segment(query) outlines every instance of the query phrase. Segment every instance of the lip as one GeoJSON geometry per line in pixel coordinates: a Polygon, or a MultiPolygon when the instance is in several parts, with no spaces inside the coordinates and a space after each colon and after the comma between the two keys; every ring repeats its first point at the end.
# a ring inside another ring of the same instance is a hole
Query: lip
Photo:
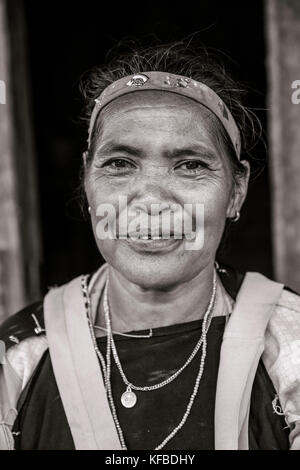
{"type": "Polygon", "coordinates": [[[176,239],[172,237],[168,239],[145,239],[141,238],[137,239],[128,238],[125,242],[129,244],[135,251],[142,252],[167,252],[171,251],[177,247],[183,240],[181,239],[176,239]]]}
{"type": "Polygon", "coordinates": [[[161,229],[158,229],[153,232],[149,231],[139,232],[141,231],[136,231],[128,232],[127,237],[127,238],[136,239],[149,239],[147,238],[156,239],[162,239],[160,238],[166,239],[178,237],[176,239],[184,237],[184,235],[182,231],[171,231],[163,233],[161,229]]]}

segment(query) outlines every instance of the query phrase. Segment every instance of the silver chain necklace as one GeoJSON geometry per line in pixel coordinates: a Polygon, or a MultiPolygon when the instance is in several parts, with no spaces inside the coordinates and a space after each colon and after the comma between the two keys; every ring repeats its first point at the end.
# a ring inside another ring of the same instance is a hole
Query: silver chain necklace
{"type": "MultiPolygon", "coordinates": [[[[108,280],[105,285],[104,296],[104,300],[103,304],[105,315],[105,319],[107,327],[108,335],[110,335],[111,346],[114,359],[124,383],[127,387],[125,392],[121,395],[121,401],[124,407],[129,408],[135,406],[137,399],[136,394],[131,390],[142,391],[152,391],[160,388],[170,383],[177,378],[190,363],[200,349],[203,340],[203,336],[202,334],[191,354],[183,365],[172,375],[160,383],[149,386],[138,386],[131,383],[127,378],[124,372],[118,355],[111,328],[110,311],[107,297],[108,285],[108,280]]],[[[203,318],[210,316],[210,313],[214,304],[216,292],[216,276],[214,271],[213,289],[209,304],[203,318]]]]}
{"type": "MultiPolygon", "coordinates": [[[[89,326],[94,348],[99,358],[103,371],[107,393],[113,417],[121,444],[123,450],[127,449],[122,429],[119,422],[113,398],[110,379],[111,373],[111,351],[116,352],[112,333],[107,296],[108,281],[106,282],[104,296],[104,308],[105,312],[106,328],[108,332],[107,339],[106,364],[102,354],[98,348],[93,326],[91,320],[91,306],[87,284],[87,276],[84,276],[81,283],[83,296],[84,296],[87,316],[89,326]]],[[[194,388],[185,412],[180,422],[173,430],[154,450],[160,450],[171,440],[184,425],[189,415],[199,388],[200,383],[203,373],[205,363],[207,343],[207,334],[211,321],[216,295],[216,274],[214,270],[213,287],[212,293],[208,307],[203,317],[201,337],[191,355],[183,366],[177,372],[167,379],[159,384],[153,386],[153,390],[160,388],[174,380],[184,369],[191,361],[202,345],[202,352],[199,369],[195,382],[194,388]]],[[[134,394],[131,390],[134,386],[128,382],[130,390],[125,382],[127,389],[122,395],[124,403],[127,403],[125,393],[134,394]]],[[[122,371],[126,380],[127,380],[120,363],[118,356],[115,354],[120,365],[119,371],[122,371]]],[[[136,403],[136,397],[129,396],[129,404],[134,399],[136,403]]],[[[142,391],[146,388],[149,392],[149,387],[134,388],[142,391]]]]}
{"type": "MultiPolygon", "coordinates": [[[[138,335],[127,333],[120,332],[112,330],[112,334],[113,334],[126,337],[135,338],[143,338],[143,339],[147,338],[151,338],[153,335],[152,328],[149,329],[149,334],[145,335],[138,335]]],[[[96,325],[94,325],[93,328],[96,329],[107,332],[107,329],[103,327],[96,325]]]]}

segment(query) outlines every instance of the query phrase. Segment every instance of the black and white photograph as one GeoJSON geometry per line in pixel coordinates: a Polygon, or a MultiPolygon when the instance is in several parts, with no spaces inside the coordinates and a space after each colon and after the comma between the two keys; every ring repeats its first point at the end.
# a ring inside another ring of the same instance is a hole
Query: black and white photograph
{"type": "Polygon", "coordinates": [[[300,450],[300,0],[229,0],[105,2],[98,0],[0,0],[0,450],[58,451],[101,450],[101,464],[143,468],[150,465],[201,465],[201,451],[300,450]]]}

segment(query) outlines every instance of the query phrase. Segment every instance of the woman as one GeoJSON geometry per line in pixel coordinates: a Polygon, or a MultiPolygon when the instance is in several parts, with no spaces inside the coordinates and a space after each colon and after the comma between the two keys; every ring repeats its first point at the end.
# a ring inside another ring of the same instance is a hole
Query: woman
{"type": "Polygon", "coordinates": [[[88,147],[83,157],[84,173],[83,181],[96,243],[107,263],[94,274],[77,278],[64,286],[51,290],[44,299],[10,318],[0,329],[7,348],[7,361],[1,372],[1,444],[3,448],[34,449],[275,449],[300,448],[299,428],[300,414],[299,377],[300,297],[258,273],[239,274],[217,264],[216,254],[228,222],[237,222],[247,191],[250,166],[245,157],[249,114],[241,103],[238,88],[222,67],[205,53],[192,53],[176,46],[134,52],[92,72],[84,85],[89,120],[88,147]]]}

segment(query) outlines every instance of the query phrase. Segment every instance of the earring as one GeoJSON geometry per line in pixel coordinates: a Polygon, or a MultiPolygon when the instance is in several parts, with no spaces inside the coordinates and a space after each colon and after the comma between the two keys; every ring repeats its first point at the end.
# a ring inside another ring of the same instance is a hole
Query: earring
{"type": "Polygon", "coordinates": [[[88,206],[88,212],[91,213],[91,206],[88,206]]]}
{"type": "Polygon", "coordinates": [[[236,211],[236,213],[235,217],[231,218],[230,219],[231,222],[237,222],[240,218],[240,212],[238,211],[236,211]]]}

